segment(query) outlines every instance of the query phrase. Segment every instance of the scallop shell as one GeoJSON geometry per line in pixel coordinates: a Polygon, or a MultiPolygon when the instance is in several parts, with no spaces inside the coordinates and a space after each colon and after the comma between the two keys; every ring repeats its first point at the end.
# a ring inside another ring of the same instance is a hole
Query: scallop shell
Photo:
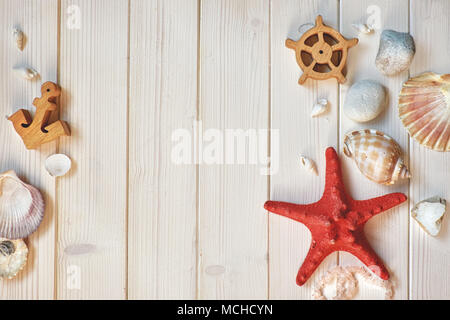
{"type": "Polygon", "coordinates": [[[344,153],[349,157],[353,159],[362,174],[372,181],[381,184],[390,185],[396,183],[399,179],[410,178],[408,170],[401,157],[402,153],[399,145],[392,138],[377,130],[362,130],[347,134],[344,141],[344,153]]]}
{"type": "Polygon", "coordinates": [[[329,104],[327,99],[320,99],[314,106],[312,111],[311,113],[311,117],[316,117],[324,113],[328,110],[328,106],[329,104]]]}
{"type": "Polygon", "coordinates": [[[17,48],[21,51],[23,51],[25,44],[25,37],[24,32],[17,28],[14,28],[13,31],[13,35],[17,48]]]}
{"type": "Polygon", "coordinates": [[[411,136],[422,145],[433,150],[446,152],[450,151],[450,74],[441,75],[430,72],[412,78],[405,82],[399,96],[399,114],[401,120],[411,136]]]}
{"type": "Polygon", "coordinates": [[[44,202],[41,194],[38,189],[30,185],[26,184],[19,179],[14,171],[9,171],[0,175],[0,237],[11,239],[19,239],[26,238],[36,230],[42,221],[44,213],[44,202]]]}
{"type": "Polygon", "coordinates": [[[61,154],[54,154],[46,159],[45,163],[45,167],[47,171],[51,176],[55,177],[59,177],[63,176],[68,173],[71,168],[71,160],[67,155],[61,154]]]}
{"type": "Polygon", "coordinates": [[[30,81],[38,77],[39,75],[37,71],[30,67],[20,66],[22,67],[17,67],[13,68],[13,70],[18,77],[28,80],[30,80],[30,81]]]}
{"type": "Polygon", "coordinates": [[[19,271],[23,269],[27,261],[28,249],[25,243],[22,239],[16,240],[12,240],[0,238],[0,278],[12,279],[16,276],[19,271]]]}

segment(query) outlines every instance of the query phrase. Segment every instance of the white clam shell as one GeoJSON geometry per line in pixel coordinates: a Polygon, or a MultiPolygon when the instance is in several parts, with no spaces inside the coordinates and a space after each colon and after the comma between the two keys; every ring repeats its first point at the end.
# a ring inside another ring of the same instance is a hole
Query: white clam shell
{"type": "Polygon", "coordinates": [[[11,240],[3,238],[0,238],[0,278],[11,279],[15,277],[20,270],[22,270],[25,265],[27,260],[28,250],[27,246],[22,239],[16,240],[11,240]]]}
{"type": "Polygon", "coordinates": [[[320,99],[314,106],[312,111],[311,113],[311,117],[316,117],[328,111],[328,108],[329,104],[327,99],[320,99]]]}
{"type": "Polygon", "coordinates": [[[46,159],[45,163],[45,167],[47,171],[51,176],[56,177],[60,177],[65,175],[70,171],[72,163],[70,158],[66,155],[62,154],[54,154],[46,159]]]}
{"type": "Polygon", "coordinates": [[[304,169],[318,176],[318,172],[317,167],[314,161],[306,157],[302,156],[300,158],[300,162],[304,169]]]}
{"type": "Polygon", "coordinates": [[[347,93],[344,105],[344,111],[347,117],[356,122],[367,122],[373,120],[381,114],[386,107],[387,103],[387,97],[385,88],[377,82],[372,80],[362,80],[353,84],[347,93]]]}
{"type": "Polygon", "coordinates": [[[14,28],[13,31],[13,37],[15,42],[18,49],[18,50],[23,51],[25,44],[25,37],[24,32],[17,28],[14,28]]]}
{"type": "Polygon", "coordinates": [[[444,217],[446,210],[446,200],[436,196],[420,202],[415,205],[411,212],[413,217],[420,225],[426,232],[432,236],[437,236],[441,228],[442,221],[444,217]]]}
{"type": "Polygon", "coordinates": [[[44,214],[44,202],[41,194],[38,189],[21,181],[14,171],[9,171],[0,175],[0,237],[10,239],[22,239],[27,237],[31,234],[36,231],[42,221],[44,214]]]}
{"type": "Polygon", "coordinates": [[[344,151],[345,155],[353,159],[361,173],[369,179],[380,184],[390,185],[395,183],[400,179],[410,178],[410,174],[402,158],[402,154],[401,149],[397,142],[382,132],[376,130],[366,129],[368,130],[355,131],[347,134],[344,140],[344,151]]]}
{"type": "Polygon", "coordinates": [[[19,77],[30,81],[37,78],[39,75],[37,71],[30,67],[24,66],[19,66],[21,67],[17,67],[13,68],[14,73],[19,77]]]}

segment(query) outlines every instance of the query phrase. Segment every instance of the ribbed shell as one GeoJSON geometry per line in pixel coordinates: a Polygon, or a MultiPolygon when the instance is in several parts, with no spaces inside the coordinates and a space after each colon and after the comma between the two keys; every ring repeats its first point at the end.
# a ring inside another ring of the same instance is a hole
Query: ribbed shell
{"type": "Polygon", "coordinates": [[[14,240],[26,238],[36,230],[42,221],[44,213],[44,202],[41,194],[38,189],[21,181],[13,171],[9,171],[0,175],[0,237],[14,240]]]}
{"type": "Polygon", "coordinates": [[[450,74],[441,75],[430,72],[412,78],[405,82],[401,91],[399,98],[399,115],[401,120],[411,136],[421,144],[431,149],[438,151],[450,151],[450,74]]]}
{"type": "Polygon", "coordinates": [[[369,179],[380,184],[393,184],[401,178],[409,178],[409,173],[401,158],[402,154],[400,147],[392,138],[377,130],[362,130],[347,134],[344,141],[344,152],[347,156],[352,158],[361,172],[369,179]]]}

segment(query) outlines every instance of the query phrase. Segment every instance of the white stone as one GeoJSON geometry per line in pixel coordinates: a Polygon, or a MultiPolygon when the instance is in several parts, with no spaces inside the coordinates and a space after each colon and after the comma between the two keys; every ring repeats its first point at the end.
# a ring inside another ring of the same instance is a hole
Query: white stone
{"type": "Polygon", "coordinates": [[[352,85],[347,94],[344,105],[344,111],[347,117],[357,122],[366,122],[374,119],[385,109],[387,102],[387,96],[384,87],[376,81],[368,80],[362,80],[352,85]]]}

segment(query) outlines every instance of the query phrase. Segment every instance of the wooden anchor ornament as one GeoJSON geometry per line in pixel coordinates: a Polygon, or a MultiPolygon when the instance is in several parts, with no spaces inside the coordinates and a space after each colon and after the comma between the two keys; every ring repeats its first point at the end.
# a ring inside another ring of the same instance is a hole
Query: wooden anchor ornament
{"type": "Polygon", "coordinates": [[[36,112],[33,120],[30,114],[27,110],[21,109],[8,118],[13,124],[16,131],[21,137],[27,149],[36,149],[41,145],[52,141],[62,136],[70,136],[70,130],[66,122],[59,120],[50,124],[48,124],[51,113],[57,110],[57,99],[61,94],[61,88],[56,84],[52,82],[47,82],[42,85],[41,90],[42,97],[34,99],[33,104],[36,108],[36,112]]]}
{"type": "Polygon", "coordinates": [[[339,32],[323,24],[323,18],[319,15],[316,19],[316,25],[303,34],[300,40],[296,41],[289,39],[286,40],[286,47],[295,50],[297,63],[304,72],[298,81],[301,86],[309,78],[319,80],[323,80],[331,78],[336,78],[342,85],[346,80],[343,72],[348,56],[348,49],[354,46],[358,43],[358,39],[354,38],[349,40],[345,39],[339,32]]]}

